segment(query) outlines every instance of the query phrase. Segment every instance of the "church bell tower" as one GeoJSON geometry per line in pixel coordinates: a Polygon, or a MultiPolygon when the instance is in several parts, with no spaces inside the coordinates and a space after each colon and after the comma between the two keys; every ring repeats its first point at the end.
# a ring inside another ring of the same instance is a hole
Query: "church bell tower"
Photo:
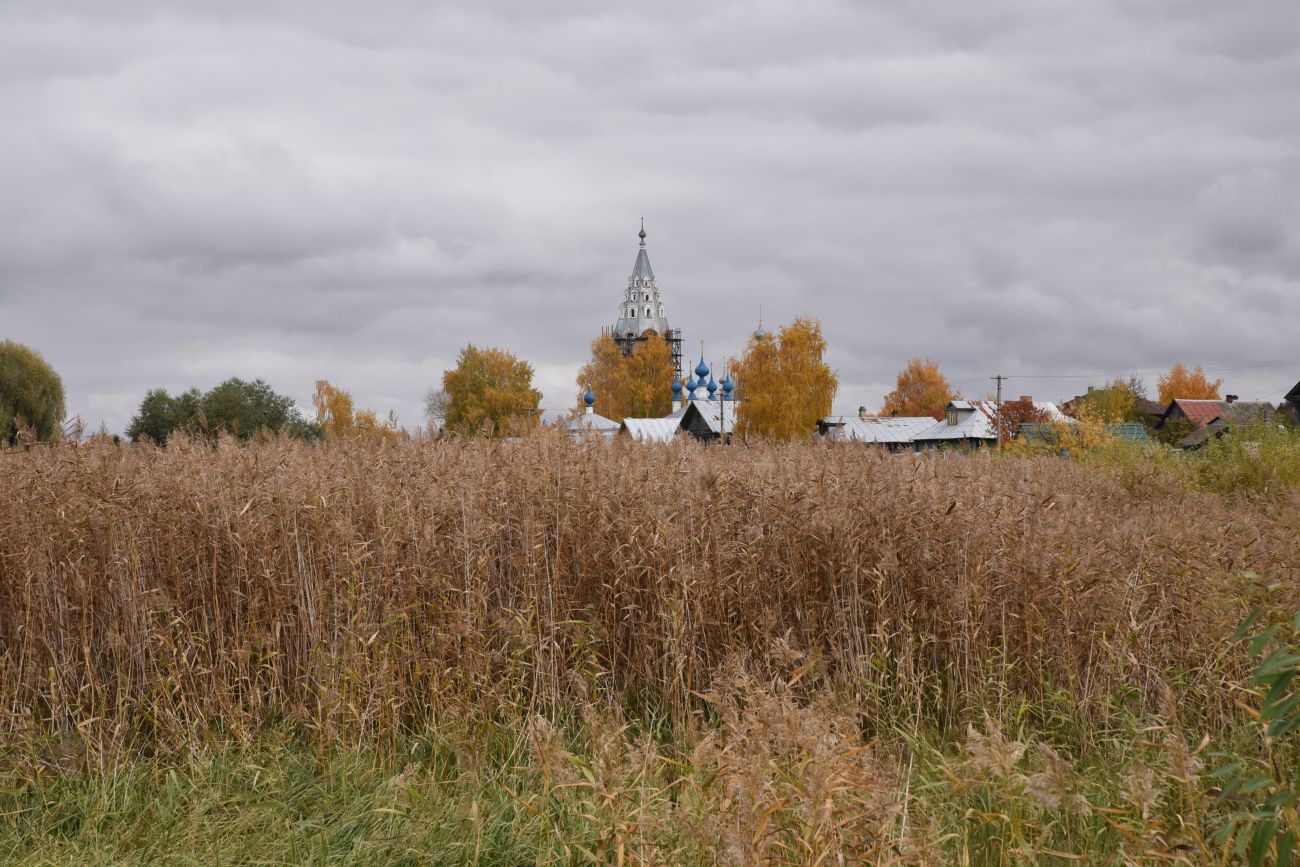
{"type": "Polygon", "coordinates": [[[630,355],[638,343],[644,341],[652,332],[663,336],[672,354],[674,371],[681,373],[682,339],[680,329],[674,329],[669,324],[648,256],[645,240],[647,236],[642,219],[638,252],[615,324],[609,332],[626,355],[630,355]]]}

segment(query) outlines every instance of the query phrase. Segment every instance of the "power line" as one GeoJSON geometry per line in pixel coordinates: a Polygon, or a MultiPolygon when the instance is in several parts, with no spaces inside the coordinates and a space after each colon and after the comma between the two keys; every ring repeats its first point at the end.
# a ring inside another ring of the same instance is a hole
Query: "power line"
{"type": "MultiPolygon", "coordinates": [[[[1250,370],[1264,369],[1288,366],[1300,366],[1300,359],[1255,363],[1222,368],[1205,371],[1207,375],[1225,374],[1250,370]]],[[[1093,374],[1010,374],[1005,378],[1030,379],[1107,379],[1126,374],[1091,373],[1093,374]]],[[[1129,371],[1128,375],[1161,375],[1169,371],[1163,370],[1150,370],[1146,371],[1129,371]]]]}

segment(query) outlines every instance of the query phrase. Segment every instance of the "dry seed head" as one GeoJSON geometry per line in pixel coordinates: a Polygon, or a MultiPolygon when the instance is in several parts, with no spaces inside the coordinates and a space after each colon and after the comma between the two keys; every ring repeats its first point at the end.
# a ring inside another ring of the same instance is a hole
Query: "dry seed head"
{"type": "Polygon", "coordinates": [[[1085,815],[1090,814],[1090,807],[1085,798],[1074,791],[1075,784],[1072,766],[1053,749],[1045,744],[1038,744],[1038,750],[1044,759],[1045,767],[1040,772],[1020,778],[1027,793],[1041,806],[1049,810],[1059,810],[1085,815]]]}
{"type": "Polygon", "coordinates": [[[1148,819],[1161,803],[1163,792],[1153,769],[1141,761],[1137,761],[1133,765],[1125,779],[1124,789],[1127,801],[1137,810],[1143,820],[1148,819]]]}
{"type": "Polygon", "coordinates": [[[972,725],[968,725],[966,749],[970,765],[977,773],[986,774],[1002,780],[1011,780],[1015,767],[1025,752],[1025,745],[1004,737],[999,724],[985,713],[985,733],[981,733],[972,725]]]}

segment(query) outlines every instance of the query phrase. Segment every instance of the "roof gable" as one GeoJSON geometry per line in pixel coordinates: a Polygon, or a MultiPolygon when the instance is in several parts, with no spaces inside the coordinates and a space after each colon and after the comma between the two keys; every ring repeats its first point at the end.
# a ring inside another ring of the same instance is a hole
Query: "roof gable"
{"type": "Polygon", "coordinates": [[[739,401],[729,400],[693,400],[688,402],[681,420],[681,428],[688,428],[697,422],[702,422],[712,434],[720,436],[725,428],[727,434],[735,431],[739,401]]]}
{"type": "Polygon", "coordinates": [[[911,442],[916,435],[934,426],[936,421],[932,416],[911,417],[893,416],[862,418],[861,417],[827,417],[822,422],[828,426],[828,439],[839,442],[854,442],[884,444],[906,444],[911,442]]]}
{"type": "Polygon", "coordinates": [[[1220,400],[1204,399],[1190,399],[1174,398],[1162,417],[1165,421],[1175,414],[1175,411],[1200,426],[1204,426],[1219,418],[1223,418],[1227,415],[1226,402],[1220,400]]]}

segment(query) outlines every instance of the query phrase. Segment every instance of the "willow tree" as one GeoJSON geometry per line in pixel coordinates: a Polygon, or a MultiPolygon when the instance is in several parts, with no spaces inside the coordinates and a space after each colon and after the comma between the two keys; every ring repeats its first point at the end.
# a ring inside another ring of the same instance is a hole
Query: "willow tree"
{"type": "Polygon", "coordinates": [[[30,427],[38,440],[51,440],[64,417],[65,410],[63,385],[60,377],[38,352],[28,347],[9,340],[0,341],[0,442],[15,442],[20,425],[30,427]]]}
{"type": "Polygon", "coordinates": [[[737,414],[737,435],[759,436],[780,440],[791,440],[808,436],[816,430],[817,422],[830,413],[838,382],[837,376],[824,359],[827,346],[818,320],[800,317],[774,335],[763,333],[751,338],[742,357],[735,365],[738,397],[737,414]]]}
{"type": "Polygon", "coordinates": [[[502,348],[478,348],[469,344],[460,353],[456,367],[443,373],[443,388],[448,396],[446,412],[446,429],[450,432],[471,435],[503,436],[510,432],[537,424],[541,395],[532,385],[533,367],[502,348]]]}
{"type": "Polygon", "coordinates": [[[395,419],[391,413],[387,419],[381,422],[374,410],[356,410],[349,392],[333,385],[326,380],[318,380],[316,384],[316,391],[312,401],[316,411],[316,423],[325,439],[365,437],[377,440],[392,440],[399,436],[395,419]]]}
{"type": "Polygon", "coordinates": [[[615,340],[606,334],[592,342],[592,360],[582,367],[576,380],[580,392],[590,389],[596,399],[595,410],[615,422],[628,417],[641,418],[665,416],[671,411],[671,386],[675,374],[670,346],[661,335],[652,332],[638,342],[630,355],[625,355],[615,340]]]}

